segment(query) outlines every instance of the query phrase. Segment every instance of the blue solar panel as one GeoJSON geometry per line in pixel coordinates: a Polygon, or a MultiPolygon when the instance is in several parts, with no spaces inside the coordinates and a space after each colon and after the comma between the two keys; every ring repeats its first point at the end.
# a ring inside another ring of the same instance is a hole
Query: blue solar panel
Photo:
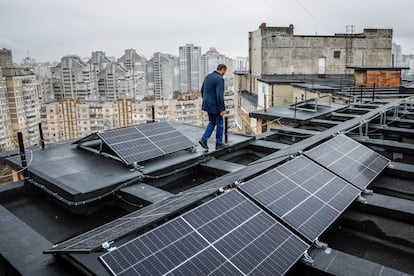
{"type": "Polygon", "coordinates": [[[122,161],[129,165],[135,162],[141,162],[186,149],[191,149],[195,144],[192,142],[167,122],[160,122],[134,126],[102,132],[97,134],[118,156],[122,161]]]}
{"type": "Polygon", "coordinates": [[[346,136],[341,134],[314,148],[305,153],[305,155],[348,181],[361,189],[365,189],[389,163],[388,159],[346,136]]]}
{"type": "Polygon", "coordinates": [[[101,261],[113,275],[160,275],[164,274],[173,275],[244,275],[248,274],[257,275],[283,275],[294,264],[309,247],[309,245],[296,236],[237,191],[231,191],[127,243],[114,250],[99,257],[101,261]]]}
{"type": "Polygon", "coordinates": [[[264,206],[277,216],[301,233],[312,242],[349,206],[361,191],[322,167],[305,157],[300,156],[270,171],[243,184],[240,189],[245,192],[264,206]]]}

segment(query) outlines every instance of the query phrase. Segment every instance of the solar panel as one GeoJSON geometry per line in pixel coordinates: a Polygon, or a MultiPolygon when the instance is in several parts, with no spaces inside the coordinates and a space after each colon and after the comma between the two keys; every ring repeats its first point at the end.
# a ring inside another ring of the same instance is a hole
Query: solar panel
{"type": "Polygon", "coordinates": [[[340,215],[359,194],[359,190],[337,176],[303,156],[300,156],[262,175],[251,180],[240,186],[240,189],[256,200],[277,216],[302,234],[312,242],[340,215]]]}
{"type": "Polygon", "coordinates": [[[183,135],[167,122],[160,122],[158,123],[153,123],[128,127],[119,129],[110,130],[97,134],[118,156],[122,160],[128,165],[132,164],[134,162],[141,162],[182,150],[192,148],[195,144],[183,135]]]}
{"type": "Polygon", "coordinates": [[[237,181],[242,180],[255,174],[277,163],[278,159],[247,166],[245,169],[230,173],[214,179],[184,192],[148,206],[108,223],[65,241],[55,245],[54,247],[44,251],[46,253],[90,252],[100,249],[103,242],[116,240],[133,231],[137,231],[147,226],[152,224],[161,219],[191,205],[204,198],[215,193],[218,189],[229,185],[237,181]]]}
{"type": "Polygon", "coordinates": [[[305,153],[305,155],[338,175],[342,177],[362,190],[366,188],[389,163],[390,161],[386,158],[365,146],[346,136],[341,134],[314,148],[305,153]]]}
{"type": "Polygon", "coordinates": [[[283,275],[296,262],[309,247],[309,245],[296,236],[237,191],[231,191],[214,199],[187,213],[99,257],[101,261],[113,275],[205,275],[209,274],[234,275],[283,275]]]}
{"type": "Polygon", "coordinates": [[[70,252],[89,252],[100,249],[102,244],[107,241],[115,241],[131,232],[139,230],[149,225],[153,224],[159,220],[168,216],[169,215],[193,204],[197,201],[215,193],[215,191],[211,189],[201,189],[194,192],[185,193],[176,195],[138,210],[77,236],[63,242],[55,245],[51,248],[45,251],[45,253],[70,252]]]}

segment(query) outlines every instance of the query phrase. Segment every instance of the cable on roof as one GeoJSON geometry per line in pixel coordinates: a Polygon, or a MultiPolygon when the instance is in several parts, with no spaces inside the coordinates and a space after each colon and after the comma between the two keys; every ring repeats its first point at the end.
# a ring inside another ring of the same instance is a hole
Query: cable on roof
{"type": "Polygon", "coordinates": [[[254,163],[252,165],[260,164],[268,161],[275,160],[281,158],[292,156],[293,156],[298,153],[290,153],[288,154],[287,154],[279,156],[273,157],[268,159],[262,160],[258,159],[260,160],[254,161],[254,163]]]}
{"type": "Polygon", "coordinates": [[[112,190],[100,195],[93,198],[88,199],[81,201],[74,201],[68,200],[48,188],[44,185],[39,183],[33,179],[26,179],[26,182],[27,181],[45,192],[55,198],[69,206],[78,206],[85,205],[92,202],[103,199],[104,198],[110,195],[115,195],[115,193],[119,190],[132,184],[138,181],[138,183],[141,181],[142,177],[141,175],[137,177],[135,177],[119,185],[112,190]]]}
{"type": "MultiPolygon", "coordinates": [[[[27,165],[27,166],[24,167],[14,173],[8,174],[9,175],[4,175],[0,176],[0,178],[7,178],[11,177],[15,174],[16,174],[20,173],[29,168],[32,162],[33,158],[33,150],[27,150],[30,151],[30,159],[27,165]]],[[[12,155],[14,156],[21,155],[19,154],[15,154],[17,155],[12,155]]]]}
{"type": "Polygon", "coordinates": [[[114,194],[121,200],[129,205],[140,208],[144,207],[143,206],[142,204],[136,204],[124,198],[120,195],[116,193],[114,194]]]}
{"type": "Polygon", "coordinates": [[[144,174],[141,176],[145,179],[158,179],[173,175],[181,172],[196,166],[209,160],[206,158],[204,158],[196,162],[181,168],[180,169],[176,169],[170,172],[164,174],[158,175],[152,175],[144,174]]]}
{"type": "MultiPolygon", "coordinates": [[[[171,197],[178,196],[183,196],[198,193],[206,191],[219,191],[220,188],[215,187],[213,188],[209,188],[199,189],[195,191],[189,192],[180,192],[177,194],[172,195],[171,197]]],[[[128,200],[124,198],[120,195],[116,194],[116,196],[124,202],[132,206],[137,207],[141,207],[139,208],[145,207],[145,206],[133,203],[128,200]]],[[[157,213],[158,214],[150,215],[146,215],[134,217],[132,218],[140,218],[154,216],[160,215],[160,213],[157,213]]],[[[161,213],[161,214],[165,215],[169,215],[171,213],[161,213]]],[[[129,216],[128,218],[130,218],[129,216]]]]}

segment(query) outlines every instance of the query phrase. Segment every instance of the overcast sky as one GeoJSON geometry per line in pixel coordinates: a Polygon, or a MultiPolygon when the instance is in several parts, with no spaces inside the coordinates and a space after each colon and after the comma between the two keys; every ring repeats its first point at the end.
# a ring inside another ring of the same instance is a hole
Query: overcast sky
{"type": "Polygon", "coordinates": [[[0,0],[0,48],[12,49],[14,62],[20,62],[27,54],[38,61],[58,61],[64,55],[75,54],[86,58],[93,51],[102,50],[109,56],[120,57],[126,48],[134,48],[138,53],[150,58],[155,51],[178,55],[178,46],[191,43],[202,47],[202,54],[214,45],[219,52],[231,57],[248,56],[248,32],[256,30],[263,21],[269,26],[287,26],[294,23],[295,34],[308,35],[332,35],[336,33],[345,33],[345,25],[355,25],[355,33],[362,32],[364,28],[392,28],[394,32],[393,40],[402,46],[403,54],[414,53],[414,0],[404,0],[383,1],[375,0],[207,0],[48,0],[0,0]]]}

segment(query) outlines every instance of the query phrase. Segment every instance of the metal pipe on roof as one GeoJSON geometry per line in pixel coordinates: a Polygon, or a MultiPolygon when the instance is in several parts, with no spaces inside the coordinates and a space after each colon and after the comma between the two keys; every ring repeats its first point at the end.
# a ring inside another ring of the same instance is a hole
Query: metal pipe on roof
{"type": "Polygon", "coordinates": [[[25,178],[28,177],[27,166],[26,156],[25,153],[25,149],[23,141],[23,137],[22,132],[18,132],[17,135],[18,136],[19,152],[23,169],[23,174],[25,178]]]}
{"type": "Polygon", "coordinates": [[[42,123],[40,123],[38,124],[39,128],[39,132],[40,138],[41,148],[44,149],[45,147],[43,132],[42,127],[42,123]]]}
{"type": "Polygon", "coordinates": [[[296,113],[297,109],[297,97],[295,97],[295,101],[294,116],[294,120],[296,123],[296,115],[297,111],[296,113]]]}
{"type": "Polygon", "coordinates": [[[61,202],[62,202],[69,206],[76,206],[74,207],[85,205],[89,203],[91,203],[98,200],[101,200],[106,197],[114,194],[119,190],[132,184],[138,183],[142,180],[142,176],[138,176],[138,177],[133,178],[124,182],[116,187],[112,190],[96,197],[83,200],[79,201],[74,201],[68,200],[61,196],[57,193],[51,190],[43,184],[39,183],[33,179],[27,178],[29,179],[26,179],[27,182],[32,184],[35,186],[61,202]]]}
{"type": "Polygon", "coordinates": [[[375,99],[375,93],[376,83],[374,82],[373,86],[372,101],[373,103],[375,99]]]}
{"type": "Polygon", "coordinates": [[[227,116],[223,119],[225,119],[225,123],[224,134],[224,140],[226,141],[224,141],[227,145],[228,141],[228,118],[227,116]]]}

